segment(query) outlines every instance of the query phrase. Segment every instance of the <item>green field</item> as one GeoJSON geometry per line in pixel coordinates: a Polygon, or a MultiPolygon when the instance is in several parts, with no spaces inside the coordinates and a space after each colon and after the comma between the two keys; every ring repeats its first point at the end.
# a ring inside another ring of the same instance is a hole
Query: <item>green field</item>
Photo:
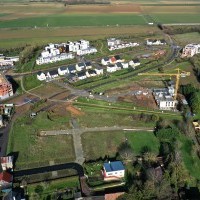
{"type": "Polygon", "coordinates": [[[56,27],[75,26],[108,26],[125,25],[145,25],[145,21],[144,20],[141,16],[134,14],[105,14],[97,15],[99,14],[91,15],[93,14],[87,15],[81,15],[71,14],[69,15],[53,15],[40,17],[26,18],[12,20],[4,21],[0,21],[0,28],[8,28],[29,27],[33,27],[31,28],[38,27],[56,27]]]}
{"type": "Polygon", "coordinates": [[[115,131],[109,131],[111,132],[85,133],[82,136],[82,141],[84,152],[84,154],[86,158],[86,160],[94,160],[100,158],[104,158],[105,156],[114,157],[115,157],[118,150],[118,148],[122,142],[126,141],[128,138],[128,142],[131,146],[135,155],[141,155],[141,151],[145,148],[148,148],[151,152],[155,152],[157,155],[159,148],[159,142],[152,132],[148,132],[142,131],[135,132],[115,131]]]}
{"type": "Polygon", "coordinates": [[[44,113],[39,113],[35,119],[31,119],[28,115],[24,117],[18,118],[15,122],[9,136],[9,142],[7,151],[8,153],[15,152],[19,153],[16,164],[16,169],[27,168],[31,168],[35,167],[48,165],[49,161],[62,162],[73,161],[75,158],[73,144],[72,140],[72,136],[68,135],[67,136],[45,137],[41,137],[37,136],[40,130],[51,130],[64,129],[69,122],[69,115],[63,116],[56,116],[52,118],[52,119],[48,117],[46,112],[42,112],[44,113]]]}
{"type": "Polygon", "coordinates": [[[157,22],[164,23],[200,23],[200,14],[198,13],[199,14],[187,13],[183,14],[177,13],[151,13],[151,15],[157,22]]]}

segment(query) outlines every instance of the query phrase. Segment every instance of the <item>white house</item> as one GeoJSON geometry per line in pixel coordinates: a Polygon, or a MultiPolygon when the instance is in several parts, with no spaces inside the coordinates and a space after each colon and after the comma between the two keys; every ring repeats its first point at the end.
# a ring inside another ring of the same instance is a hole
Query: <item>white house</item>
{"type": "Polygon", "coordinates": [[[109,178],[124,178],[125,174],[125,168],[121,161],[116,161],[112,162],[104,163],[103,167],[103,171],[104,179],[109,178]]]}
{"type": "Polygon", "coordinates": [[[76,69],[77,71],[81,71],[85,68],[85,64],[83,63],[77,63],[76,65],[76,69]]]}
{"type": "Polygon", "coordinates": [[[127,69],[129,66],[129,64],[124,62],[123,61],[122,65],[124,69],[127,69]]]}
{"type": "Polygon", "coordinates": [[[116,70],[120,70],[123,69],[123,66],[121,62],[118,62],[115,64],[116,70]]]}
{"type": "Polygon", "coordinates": [[[121,44],[122,41],[120,39],[112,38],[108,38],[107,40],[107,44],[109,47],[121,44]]]}
{"type": "Polygon", "coordinates": [[[154,39],[155,40],[151,39],[147,39],[146,42],[146,44],[151,46],[152,45],[165,45],[166,43],[167,42],[163,39],[160,40],[154,39]]]}
{"type": "Polygon", "coordinates": [[[92,67],[92,66],[91,62],[85,62],[85,66],[86,70],[93,68],[92,67]]]}
{"type": "Polygon", "coordinates": [[[69,73],[68,67],[66,66],[61,66],[63,67],[59,67],[58,69],[58,73],[61,77],[62,76],[69,73]]]}
{"type": "Polygon", "coordinates": [[[96,66],[94,70],[96,71],[97,75],[103,75],[104,71],[103,73],[103,67],[99,66],[97,66],[97,68],[96,66]]]}
{"type": "Polygon", "coordinates": [[[101,62],[102,65],[108,65],[110,63],[110,59],[107,57],[106,57],[102,59],[101,62]]]}
{"type": "Polygon", "coordinates": [[[113,73],[111,72],[116,72],[117,71],[117,67],[114,65],[108,65],[106,70],[108,71],[106,72],[113,73]]]}
{"type": "Polygon", "coordinates": [[[88,69],[90,70],[86,71],[86,76],[89,77],[93,77],[97,75],[96,71],[92,69],[88,69]]]}
{"type": "Polygon", "coordinates": [[[188,44],[188,46],[187,44],[183,50],[181,57],[192,57],[196,54],[200,53],[200,44],[188,44]]]}
{"type": "Polygon", "coordinates": [[[132,59],[129,63],[129,64],[132,68],[136,68],[135,67],[140,65],[141,64],[139,60],[140,59],[135,58],[137,59],[132,59]]]}
{"type": "Polygon", "coordinates": [[[69,73],[72,74],[76,73],[76,66],[74,65],[69,65],[68,68],[69,73]]]}
{"type": "Polygon", "coordinates": [[[47,72],[47,77],[51,79],[54,79],[58,77],[59,75],[58,76],[58,71],[57,70],[54,70],[47,72]]]}
{"type": "Polygon", "coordinates": [[[37,79],[41,81],[47,80],[46,79],[46,74],[45,73],[40,71],[40,72],[37,73],[37,79]]]}
{"type": "Polygon", "coordinates": [[[81,71],[77,73],[77,74],[79,80],[83,80],[87,78],[86,73],[81,71]]]}

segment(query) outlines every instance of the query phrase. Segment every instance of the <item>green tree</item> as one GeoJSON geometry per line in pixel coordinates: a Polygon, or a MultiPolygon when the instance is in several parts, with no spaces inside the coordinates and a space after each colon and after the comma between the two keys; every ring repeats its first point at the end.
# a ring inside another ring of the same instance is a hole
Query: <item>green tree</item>
{"type": "Polygon", "coordinates": [[[198,113],[200,113],[200,91],[193,93],[190,98],[190,102],[193,112],[198,113]]]}

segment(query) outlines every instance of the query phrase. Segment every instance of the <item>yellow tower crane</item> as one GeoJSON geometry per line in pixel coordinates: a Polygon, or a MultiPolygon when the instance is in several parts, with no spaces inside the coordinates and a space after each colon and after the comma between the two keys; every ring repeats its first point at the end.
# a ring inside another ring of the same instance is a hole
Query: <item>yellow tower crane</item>
{"type": "Polygon", "coordinates": [[[172,77],[170,76],[175,76],[176,78],[175,92],[174,96],[174,100],[177,100],[177,94],[179,85],[180,77],[183,77],[190,76],[190,72],[186,72],[179,69],[181,68],[178,68],[174,70],[177,70],[177,73],[140,73],[137,75],[146,75],[150,76],[148,75],[155,76],[168,76],[172,77]]]}

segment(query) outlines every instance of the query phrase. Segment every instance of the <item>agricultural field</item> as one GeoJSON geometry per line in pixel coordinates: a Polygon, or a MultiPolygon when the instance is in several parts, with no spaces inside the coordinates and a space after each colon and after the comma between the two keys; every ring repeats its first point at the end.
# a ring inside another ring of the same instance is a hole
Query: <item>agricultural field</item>
{"type": "Polygon", "coordinates": [[[61,114],[56,112],[56,109],[51,110],[53,111],[39,113],[35,119],[31,119],[27,113],[24,117],[19,117],[15,122],[9,136],[9,143],[8,147],[7,152],[12,152],[17,154],[16,169],[30,168],[49,165],[49,161],[53,161],[55,163],[61,163],[73,161],[75,157],[73,145],[72,136],[68,135],[67,136],[45,137],[41,137],[37,134],[42,130],[53,130],[66,129],[69,124],[70,114],[67,112],[61,114]]]}
{"type": "Polygon", "coordinates": [[[127,140],[128,142],[131,146],[135,155],[141,155],[142,151],[144,148],[148,148],[151,152],[153,152],[157,154],[159,149],[159,142],[157,138],[155,137],[153,133],[149,132],[142,131],[136,132],[113,131],[112,131],[111,132],[85,133],[82,136],[82,141],[84,153],[86,160],[95,160],[99,158],[103,158],[106,156],[111,157],[115,157],[119,147],[121,143],[125,142],[127,140]],[[91,144],[96,144],[95,146],[91,144]]]}

